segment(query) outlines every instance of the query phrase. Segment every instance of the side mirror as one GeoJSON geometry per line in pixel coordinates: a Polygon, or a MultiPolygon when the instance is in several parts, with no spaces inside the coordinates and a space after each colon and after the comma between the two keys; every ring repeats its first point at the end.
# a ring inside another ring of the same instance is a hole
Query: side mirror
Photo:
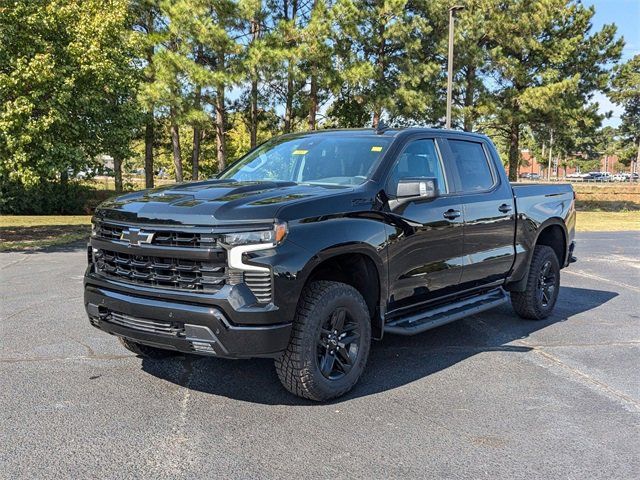
{"type": "Polygon", "coordinates": [[[438,197],[437,186],[437,181],[435,178],[418,177],[414,178],[404,178],[399,180],[397,185],[396,196],[398,200],[425,199],[438,197]]]}

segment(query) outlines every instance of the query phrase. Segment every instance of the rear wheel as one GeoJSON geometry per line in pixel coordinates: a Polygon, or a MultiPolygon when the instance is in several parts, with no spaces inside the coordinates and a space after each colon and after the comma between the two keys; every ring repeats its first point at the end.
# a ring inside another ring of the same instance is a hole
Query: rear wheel
{"type": "Polygon", "coordinates": [[[125,348],[139,356],[147,358],[160,359],[165,358],[176,355],[175,351],[161,349],[138,343],[128,339],[121,337],[119,337],[120,342],[125,348]]]}
{"type": "Polygon", "coordinates": [[[525,292],[511,292],[511,303],[516,312],[523,318],[534,320],[541,320],[548,317],[552,312],[556,302],[559,291],[560,277],[560,266],[554,250],[548,246],[540,245],[535,247],[530,267],[525,292]]]}
{"type": "Polygon", "coordinates": [[[360,293],[351,286],[339,282],[319,281],[310,284],[305,290],[297,310],[290,342],[287,349],[275,363],[278,375],[284,387],[296,395],[316,401],[323,401],[343,395],[355,385],[364,370],[369,352],[371,340],[371,326],[369,312],[365,302],[360,293]]]}

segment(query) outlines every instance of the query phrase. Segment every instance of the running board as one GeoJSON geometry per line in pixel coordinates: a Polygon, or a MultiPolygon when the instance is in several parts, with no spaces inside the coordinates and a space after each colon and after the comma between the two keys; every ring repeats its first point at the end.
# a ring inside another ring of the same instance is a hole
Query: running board
{"type": "Polygon", "coordinates": [[[433,309],[394,319],[384,326],[385,333],[404,335],[414,335],[425,331],[460,319],[468,316],[494,308],[507,302],[508,298],[506,292],[501,288],[495,290],[441,306],[433,309]]]}

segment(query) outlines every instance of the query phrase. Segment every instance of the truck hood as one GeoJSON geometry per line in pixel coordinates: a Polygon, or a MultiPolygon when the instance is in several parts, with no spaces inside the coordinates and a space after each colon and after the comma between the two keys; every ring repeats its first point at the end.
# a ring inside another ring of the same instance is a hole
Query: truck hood
{"type": "Polygon", "coordinates": [[[270,222],[276,219],[277,213],[282,207],[298,202],[352,191],[351,187],[313,185],[285,182],[240,182],[232,180],[208,180],[206,181],[164,186],[159,188],[126,194],[109,200],[101,204],[96,211],[96,218],[126,222],[156,224],[194,225],[255,224],[270,222]]]}

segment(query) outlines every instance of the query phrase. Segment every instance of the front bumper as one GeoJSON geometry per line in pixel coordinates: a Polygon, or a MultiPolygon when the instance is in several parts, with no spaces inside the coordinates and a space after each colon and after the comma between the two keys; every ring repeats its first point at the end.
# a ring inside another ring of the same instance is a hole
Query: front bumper
{"type": "Polygon", "coordinates": [[[92,325],[108,333],[126,338],[143,344],[182,352],[217,356],[227,358],[276,357],[288,346],[292,323],[250,324],[240,325],[231,321],[223,309],[213,305],[208,305],[162,300],[115,291],[98,285],[86,284],[84,296],[85,307],[92,325]]]}

